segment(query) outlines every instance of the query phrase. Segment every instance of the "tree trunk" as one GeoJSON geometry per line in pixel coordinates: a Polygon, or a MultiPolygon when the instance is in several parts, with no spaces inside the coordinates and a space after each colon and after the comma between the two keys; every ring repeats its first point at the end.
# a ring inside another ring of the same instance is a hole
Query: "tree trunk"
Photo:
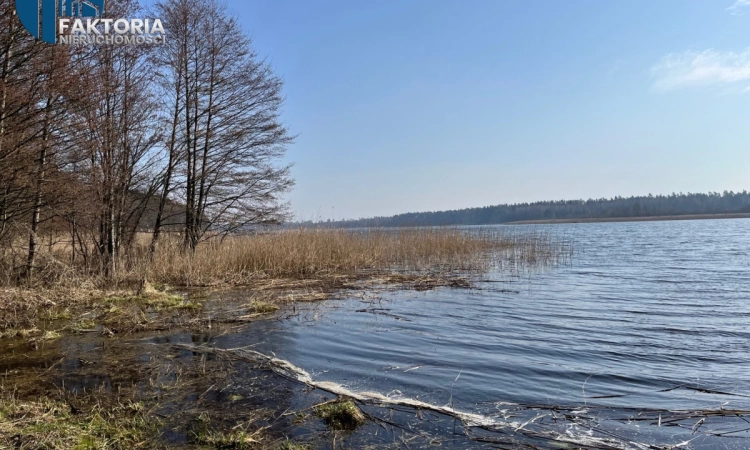
{"type": "Polygon", "coordinates": [[[28,254],[26,272],[26,277],[29,278],[33,276],[34,267],[38,242],[38,232],[43,198],[42,194],[46,171],[47,156],[49,141],[49,109],[51,105],[51,99],[48,98],[45,110],[45,118],[43,128],[43,134],[37,166],[36,180],[30,229],[29,238],[28,254]]]}

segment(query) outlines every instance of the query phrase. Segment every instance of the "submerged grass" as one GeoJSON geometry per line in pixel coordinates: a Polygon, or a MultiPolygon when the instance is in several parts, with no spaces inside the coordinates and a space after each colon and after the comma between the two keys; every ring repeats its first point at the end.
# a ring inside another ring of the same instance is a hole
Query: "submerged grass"
{"type": "Polygon", "coordinates": [[[153,309],[155,311],[180,310],[197,310],[203,308],[201,303],[187,299],[181,295],[158,292],[151,293],[136,295],[114,296],[109,296],[102,299],[102,303],[106,305],[110,305],[114,308],[125,306],[139,305],[153,309]]]}

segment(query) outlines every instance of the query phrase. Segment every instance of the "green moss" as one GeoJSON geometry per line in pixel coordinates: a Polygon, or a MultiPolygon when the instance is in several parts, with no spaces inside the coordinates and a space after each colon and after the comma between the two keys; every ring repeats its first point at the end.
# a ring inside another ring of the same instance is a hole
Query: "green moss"
{"type": "Polygon", "coordinates": [[[202,309],[202,305],[198,302],[190,301],[179,295],[168,294],[164,293],[159,293],[146,296],[144,300],[145,304],[153,308],[158,311],[173,310],[197,310],[202,309]]]}
{"type": "Polygon", "coordinates": [[[81,330],[91,330],[95,328],[96,328],[97,323],[93,320],[88,318],[83,318],[79,320],[73,325],[73,328],[81,330]]]}
{"type": "Polygon", "coordinates": [[[365,416],[357,405],[350,398],[343,398],[338,401],[324,404],[315,407],[314,412],[324,420],[327,425],[332,428],[338,430],[353,430],[366,421],[365,416]]]}
{"type": "Polygon", "coordinates": [[[53,321],[60,320],[72,320],[72,314],[70,309],[66,308],[62,310],[50,311],[47,315],[48,319],[53,321]]]}
{"type": "Polygon", "coordinates": [[[44,341],[49,341],[56,340],[62,337],[62,336],[59,332],[50,330],[51,331],[47,331],[38,339],[44,341]]]}
{"type": "Polygon", "coordinates": [[[272,303],[257,301],[253,301],[250,306],[252,311],[259,314],[270,314],[275,312],[281,309],[276,305],[272,303]]]}

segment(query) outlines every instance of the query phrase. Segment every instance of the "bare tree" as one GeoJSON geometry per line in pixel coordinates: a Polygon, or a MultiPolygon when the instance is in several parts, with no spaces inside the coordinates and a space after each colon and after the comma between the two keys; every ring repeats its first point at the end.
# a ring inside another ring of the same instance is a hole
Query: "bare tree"
{"type": "Polygon", "coordinates": [[[36,112],[34,98],[39,85],[31,64],[44,49],[25,31],[16,17],[14,3],[9,0],[0,0],[0,26],[4,31],[0,37],[0,227],[0,241],[9,238],[10,234],[19,232],[17,226],[29,212],[29,197],[33,183],[30,174],[31,162],[34,158],[29,158],[29,144],[38,138],[34,130],[39,118],[36,112]]]}
{"type": "Polygon", "coordinates": [[[2,72],[0,79],[0,170],[3,175],[0,179],[0,242],[12,231],[16,236],[28,230],[28,251],[24,274],[31,275],[35,262],[39,225],[48,218],[42,215],[43,208],[50,206],[59,199],[46,194],[48,185],[53,184],[60,171],[57,155],[58,146],[57,137],[61,135],[57,120],[65,114],[64,83],[60,83],[67,75],[67,50],[38,43],[25,31],[18,21],[12,3],[2,0],[0,4],[0,22],[10,32],[0,37],[0,57],[2,72]]]}
{"type": "MultiPolygon", "coordinates": [[[[171,192],[184,206],[184,244],[186,249],[194,250],[201,240],[212,235],[235,231],[253,224],[279,223],[285,218],[286,208],[279,196],[293,186],[288,165],[277,165],[293,138],[279,120],[283,98],[281,94],[282,82],[252,49],[251,42],[234,19],[214,0],[163,0],[155,6],[170,32],[169,44],[159,49],[159,62],[162,69],[162,87],[170,103],[169,129],[164,145],[169,155],[162,188],[162,207],[171,192]]],[[[154,240],[158,239],[160,224],[156,225],[154,240]]]]}
{"type": "MultiPolygon", "coordinates": [[[[159,139],[158,121],[155,111],[157,106],[151,86],[152,72],[148,57],[149,48],[142,46],[110,46],[90,46],[85,54],[80,55],[79,61],[85,61],[86,67],[79,79],[78,88],[86,94],[79,105],[79,116],[70,125],[78,137],[78,145],[83,154],[79,168],[84,182],[91,186],[96,196],[97,247],[101,258],[101,269],[105,275],[112,277],[116,274],[121,248],[129,246],[148,202],[156,190],[154,166],[156,155],[154,148],[159,139]]],[[[138,6],[134,1],[125,1],[108,10],[112,14],[123,16],[132,15],[138,6]]]]}
{"type": "Polygon", "coordinates": [[[34,90],[37,97],[33,99],[35,107],[33,112],[38,118],[33,135],[38,138],[28,143],[36,157],[31,161],[32,165],[33,180],[26,273],[27,278],[33,275],[39,239],[39,229],[43,221],[51,221],[58,217],[57,208],[70,199],[63,195],[65,182],[69,177],[64,173],[68,160],[68,153],[74,144],[68,123],[68,117],[71,112],[71,105],[80,101],[80,92],[70,88],[68,81],[76,68],[72,66],[70,47],[47,46],[28,66],[34,71],[39,88],[34,90]]]}
{"type": "MultiPolygon", "coordinates": [[[[184,248],[192,252],[201,241],[254,225],[280,223],[288,212],[280,196],[292,186],[288,165],[279,163],[293,138],[279,120],[282,82],[258,56],[237,22],[214,0],[162,0],[155,7],[170,33],[164,46],[51,46],[35,40],[17,20],[13,0],[0,0],[0,26],[6,31],[0,35],[0,232],[1,264],[7,263],[6,250],[11,252],[10,272],[31,277],[44,259],[40,258],[41,235],[49,237],[49,254],[60,234],[69,236],[70,259],[75,265],[79,254],[85,271],[94,270],[114,279],[146,218],[156,218],[149,252],[154,253],[162,230],[176,221],[184,233],[184,248]]],[[[138,0],[122,0],[108,8],[108,15],[120,17],[139,16],[138,0]]]]}

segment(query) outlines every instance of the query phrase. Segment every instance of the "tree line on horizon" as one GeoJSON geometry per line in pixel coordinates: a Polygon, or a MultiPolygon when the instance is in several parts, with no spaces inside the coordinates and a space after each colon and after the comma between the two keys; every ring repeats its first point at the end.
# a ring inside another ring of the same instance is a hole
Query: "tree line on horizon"
{"type": "Polygon", "coordinates": [[[116,18],[154,16],[160,18],[168,34],[165,45],[50,45],[34,39],[18,21],[13,0],[0,0],[0,141],[0,268],[1,284],[30,278],[43,267],[63,263],[112,280],[121,268],[141,261],[145,250],[153,257],[165,229],[180,237],[185,252],[192,253],[201,242],[255,224],[275,224],[284,221],[288,209],[280,197],[293,185],[288,166],[278,163],[293,138],[280,121],[280,109],[283,103],[282,81],[254,51],[251,40],[219,0],[157,0],[147,12],[137,0],[122,0],[111,3],[106,15],[116,18]],[[65,245],[69,262],[51,256],[58,244],[65,245]],[[137,233],[150,230],[148,241],[136,244],[137,233]],[[139,259],[129,258],[140,251],[139,259]]]}
{"type": "MultiPolygon", "coordinates": [[[[388,217],[377,217],[331,222],[330,226],[345,227],[398,227],[421,226],[474,225],[500,224],[524,221],[569,219],[627,218],[711,214],[750,213],[750,194],[746,191],[738,192],[727,191],[723,192],[697,193],[621,197],[580,200],[542,201],[529,203],[506,204],[457,210],[406,213],[388,217]]],[[[302,224],[312,225],[311,221],[302,224]]]]}

